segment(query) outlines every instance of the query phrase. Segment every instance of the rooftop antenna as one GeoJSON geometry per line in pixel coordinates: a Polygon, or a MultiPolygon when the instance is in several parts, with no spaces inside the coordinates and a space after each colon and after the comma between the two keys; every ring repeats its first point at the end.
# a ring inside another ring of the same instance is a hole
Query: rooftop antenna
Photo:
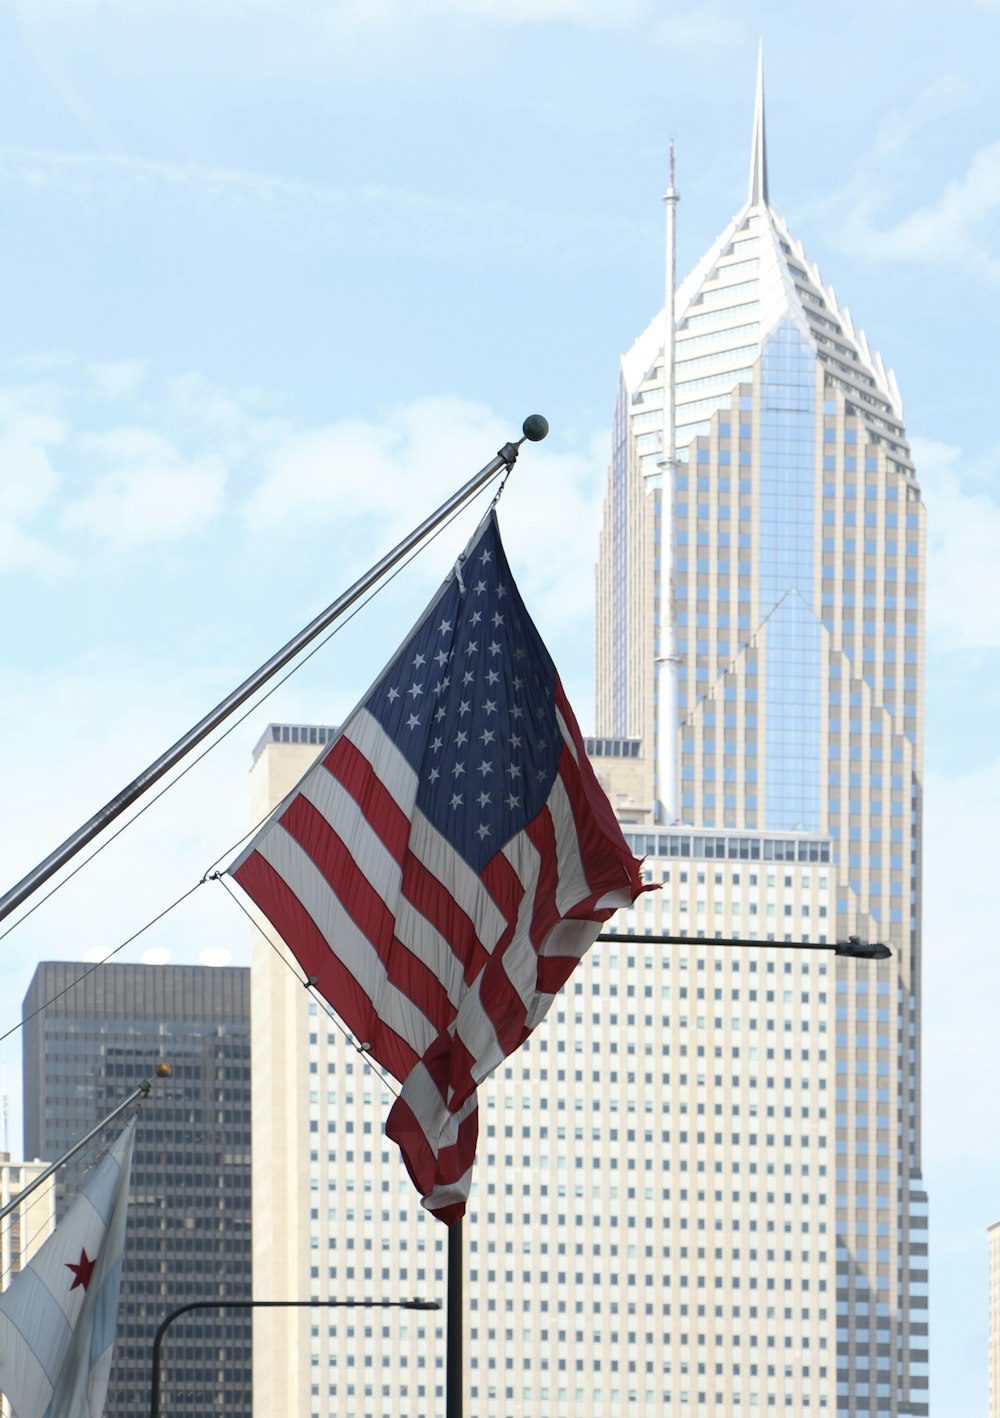
{"type": "Polygon", "coordinates": [[[673,603],[672,527],[676,464],[675,363],[676,292],[676,209],[680,198],[675,185],[675,145],[671,138],[669,152],[669,183],[663,198],[665,206],[665,283],[663,373],[663,413],[660,468],[660,568],[658,580],[659,622],[654,627],[656,642],[657,719],[656,728],[657,822],[665,826],[674,822],[678,814],[677,714],[677,659],[674,647],[673,603]]]}

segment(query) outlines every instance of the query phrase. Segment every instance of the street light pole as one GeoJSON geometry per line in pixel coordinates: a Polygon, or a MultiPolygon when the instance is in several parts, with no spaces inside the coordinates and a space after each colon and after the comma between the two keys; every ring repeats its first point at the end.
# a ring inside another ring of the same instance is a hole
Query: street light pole
{"type": "Polygon", "coordinates": [[[365,1299],[341,1300],[319,1298],[306,1300],[203,1300],[186,1303],[169,1313],[160,1324],[154,1337],[151,1376],[150,1418],[160,1418],[160,1359],[162,1342],[167,1329],[176,1319],[189,1312],[208,1309],[305,1308],[393,1308],[426,1311],[440,1309],[440,1301],[416,1299],[398,1301],[365,1299]]]}

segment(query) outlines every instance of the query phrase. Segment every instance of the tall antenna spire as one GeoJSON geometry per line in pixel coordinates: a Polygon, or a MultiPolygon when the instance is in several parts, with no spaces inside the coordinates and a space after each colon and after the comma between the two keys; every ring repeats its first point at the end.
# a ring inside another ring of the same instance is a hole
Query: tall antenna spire
{"type": "Polygon", "coordinates": [[[669,183],[664,198],[666,219],[665,242],[665,278],[662,447],[659,465],[661,472],[660,511],[659,618],[655,632],[658,642],[655,663],[658,702],[655,735],[655,758],[657,781],[656,821],[668,825],[676,821],[679,814],[677,722],[677,659],[674,646],[674,592],[671,548],[674,492],[676,477],[675,346],[676,310],[676,210],[679,198],[675,185],[675,148],[671,139],[669,155],[669,183]]]}
{"type": "Polygon", "coordinates": [[[758,65],[754,112],[752,144],[748,200],[751,206],[768,205],[769,199],[768,192],[763,70],[763,43],[761,38],[759,44],[758,65]]]}

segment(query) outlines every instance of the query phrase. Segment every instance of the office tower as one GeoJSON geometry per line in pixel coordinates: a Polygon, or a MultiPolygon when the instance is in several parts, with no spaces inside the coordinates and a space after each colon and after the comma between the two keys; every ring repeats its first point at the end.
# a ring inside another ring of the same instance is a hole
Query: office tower
{"type": "MultiPolygon", "coordinates": [[[[0,1290],[5,1289],[17,1273],[53,1231],[55,1222],[55,1195],[54,1180],[50,1178],[41,1184],[0,1222],[0,1290]]],[[[46,1170],[47,1163],[43,1161],[12,1161],[8,1152],[1,1152],[0,1157],[0,1208],[6,1208],[26,1187],[46,1170]]],[[[12,1410],[7,1399],[0,1395],[0,1418],[10,1418],[12,1410]]]]}
{"type": "MultiPolygon", "coordinates": [[[[37,967],[23,1004],[23,1059],[25,1150],[55,1160],[87,1133],[163,1061],[171,1065],[171,1077],[156,1079],[139,1118],[132,1168],[124,1270],[115,1353],[106,1407],[107,1418],[132,1418],[148,1409],[153,1338],[158,1324],[176,1307],[196,1299],[246,1299],[251,1293],[251,1262],[249,973],[246,969],[108,964],[96,969],[73,962],[44,962],[37,967]]],[[[163,1413],[250,1415],[251,1323],[247,1311],[181,1317],[167,1334],[162,1357],[161,1405],[163,1413]]],[[[59,1211],[61,1215],[98,1153],[88,1149],[58,1174],[59,1211]]],[[[110,1142],[122,1124],[116,1121],[105,1131],[110,1142]]]]}
{"type": "MultiPolygon", "coordinates": [[[[254,1213],[254,1298],[354,1301],[444,1298],[445,1236],[443,1225],[424,1213],[395,1146],[383,1137],[384,1120],[394,1099],[324,1008],[302,985],[302,972],[264,922],[252,945],[254,1213]]],[[[285,1412],[325,1418],[396,1413],[418,1418],[444,1415],[444,1316],[374,1307],[362,1310],[338,1309],[258,1311],[255,1316],[253,1378],[256,1418],[285,1412]]],[[[302,776],[334,732],[324,726],[272,724],[257,745],[251,779],[252,821],[261,821],[302,776]]]]}
{"type": "Polygon", "coordinates": [[[1000,1418],[1000,1222],[992,1224],[988,1229],[989,1261],[989,1331],[988,1344],[989,1418],[1000,1418]]]}
{"type": "MultiPolygon", "coordinates": [[[[702,982],[685,1009],[691,1090],[669,1098],[670,1111],[705,1114],[676,1135],[702,1148],[704,1226],[687,1285],[707,1291],[704,1326],[689,1293],[685,1326],[673,1305],[669,1363],[688,1362],[690,1402],[705,1412],[731,1411],[736,1402],[835,1408],[841,1414],[927,1413],[927,1245],[919,1134],[920,853],[923,732],[924,511],[903,424],[898,385],[770,203],[762,79],[758,74],[747,201],[622,361],[598,572],[596,765],[636,849],[664,889],[631,914],[630,929],[706,938],[742,937],[763,942],[752,951],[690,945],[662,962],[702,982]],[[893,959],[877,967],[776,947],[853,936],[888,943],[893,959]],[[752,1382],[746,1367],[749,1324],[767,1341],[752,1382]]],[[[669,254],[678,198],[672,180],[666,196],[669,254]]],[[[683,1054],[685,1034],[674,1027],[669,1049],[683,1054]]],[[[679,1156],[666,1151],[675,1182],[679,1156]]]]}

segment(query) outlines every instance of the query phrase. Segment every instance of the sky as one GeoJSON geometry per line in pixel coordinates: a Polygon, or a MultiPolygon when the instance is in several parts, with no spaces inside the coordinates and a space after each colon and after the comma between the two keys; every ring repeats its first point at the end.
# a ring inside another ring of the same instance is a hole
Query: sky
{"type": "MultiPolygon", "coordinates": [[[[1000,334],[999,0],[795,0],[249,0],[8,0],[0,5],[0,856],[12,884],[168,747],[541,411],[552,424],[547,442],[525,448],[499,504],[509,557],[586,730],[593,726],[593,576],[619,359],[663,302],[662,202],[669,139],[677,141],[678,275],[684,275],[745,199],[758,38],[764,41],[771,201],[898,377],[929,519],[924,992],[924,1165],[931,1201],[932,1400],[952,1418],[986,1412],[987,1225],[1000,1217],[1000,1046],[995,889],[1000,763],[1000,465],[994,390],[1000,334]]],[[[247,961],[246,923],[217,882],[200,883],[246,831],[251,750],[270,720],[336,723],[363,693],[452,563],[479,515],[472,509],[125,832],[0,943],[0,1052],[10,1096],[10,1147],[20,1147],[19,1007],[36,961],[107,955],[195,886],[191,895],[117,954],[117,960],[247,961]]]]}

